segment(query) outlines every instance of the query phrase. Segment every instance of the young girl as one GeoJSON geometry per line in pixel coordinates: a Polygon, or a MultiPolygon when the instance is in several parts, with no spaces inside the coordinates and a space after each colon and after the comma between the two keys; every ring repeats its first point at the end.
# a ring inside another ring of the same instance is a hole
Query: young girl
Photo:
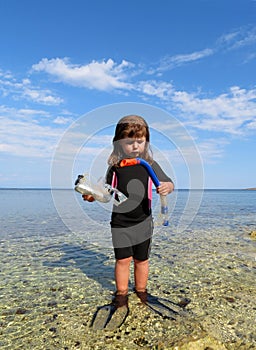
{"type": "MultiPolygon", "coordinates": [[[[134,263],[135,292],[144,303],[147,298],[147,285],[149,270],[149,257],[153,227],[153,222],[151,209],[152,189],[152,181],[144,167],[139,164],[134,166],[120,167],[120,161],[125,158],[141,158],[145,160],[150,164],[160,181],[160,185],[157,189],[158,194],[165,196],[173,191],[174,187],[172,180],[166,175],[158,164],[153,160],[150,148],[150,137],[149,128],[145,120],[141,116],[131,115],[122,118],[117,124],[113,141],[113,150],[108,160],[109,167],[106,176],[106,182],[119,190],[129,198],[118,206],[114,205],[111,218],[111,230],[116,262],[115,267],[115,275],[116,291],[113,303],[117,308],[128,304],[128,289],[130,266],[132,259],[134,263]]],[[[93,201],[92,195],[83,195],[84,200],[93,201]]]]}

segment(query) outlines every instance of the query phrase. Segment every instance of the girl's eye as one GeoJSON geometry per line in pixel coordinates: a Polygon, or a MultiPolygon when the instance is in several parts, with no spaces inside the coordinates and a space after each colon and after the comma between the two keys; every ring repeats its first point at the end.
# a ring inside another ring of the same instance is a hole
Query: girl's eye
{"type": "Polygon", "coordinates": [[[143,144],[145,141],[142,139],[132,139],[130,140],[126,140],[123,142],[127,145],[131,145],[135,143],[136,142],[139,144],[143,144]]]}

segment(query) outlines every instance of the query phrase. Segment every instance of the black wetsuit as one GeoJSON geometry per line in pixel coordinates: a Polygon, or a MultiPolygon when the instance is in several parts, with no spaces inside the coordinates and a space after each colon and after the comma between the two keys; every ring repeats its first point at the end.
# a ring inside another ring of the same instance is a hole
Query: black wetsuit
{"type": "MultiPolygon", "coordinates": [[[[124,167],[110,167],[107,172],[106,178],[106,182],[119,190],[129,198],[118,206],[114,205],[111,218],[111,228],[113,245],[115,250],[115,255],[117,259],[121,259],[131,256],[139,260],[146,260],[148,257],[153,228],[151,204],[152,198],[152,181],[146,169],[141,164],[124,167]]],[[[173,182],[163,171],[157,162],[153,161],[152,167],[160,182],[173,182]]]]}

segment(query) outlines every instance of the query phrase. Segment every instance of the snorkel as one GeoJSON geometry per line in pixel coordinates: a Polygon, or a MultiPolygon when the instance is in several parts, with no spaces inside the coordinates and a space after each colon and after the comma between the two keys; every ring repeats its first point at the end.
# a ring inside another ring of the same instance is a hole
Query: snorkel
{"type": "MultiPolygon", "coordinates": [[[[129,159],[124,159],[119,163],[120,167],[133,166],[140,164],[141,165],[146,169],[156,188],[160,186],[160,183],[154,171],[148,162],[141,158],[127,158],[129,159]]],[[[167,196],[160,195],[161,207],[161,213],[163,217],[163,221],[162,225],[165,226],[169,226],[168,213],[167,196]]]]}
{"type": "MultiPolygon", "coordinates": [[[[114,204],[117,206],[126,201],[127,197],[117,189],[107,184],[103,184],[101,180],[96,184],[91,184],[88,180],[86,174],[82,175],[79,175],[75,183],[75,190],[83,195],[92,195],[98,202],[106,203],[110,201],[113,196],[114,200],[114,204]]],[[[127,159],[123,159],[119,164],[120,167],[133,166],[140,164],[145,168],[153,182],[156,188],[160,186],[160,183],[154,171],[148,162],[143,159],[139,158],[129,158],[127,159]]],[[[160,195],[161,208],[161,212],[163,219],[162,226],[169,226],[168,211],[167,196],[160,195]]]]}

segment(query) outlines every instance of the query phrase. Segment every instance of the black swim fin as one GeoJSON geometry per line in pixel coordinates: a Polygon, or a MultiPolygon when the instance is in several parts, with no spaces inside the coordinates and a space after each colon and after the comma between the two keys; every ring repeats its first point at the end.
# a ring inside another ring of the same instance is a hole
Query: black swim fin
{"type": "Polygon", "coordinates": [[[117,296],[115,292],[115,296],[111,304],[104,305],[98,308],[95,314],[92,322],[91,327],[96,330],[100,330],[104,329],[109,330],[113,330],[119,328],[124,322],[129,313],[128,302],[128,295],[118,295],[117,296]]]}
{"type": "Polygon", "coordinates": [[[135,290],[136,295],[137,295],[143,304],[144,304],[150,309],[154,312],[160,315],[164,318],[175,320],[181,316],[185,316],[186,312],[183,308],[190,302],[187,298],[187,301],[182,303],[175,303],[163,298],[159,298],[150,294],[146,292],[138,292],[135,290]]]}
{"type": "Polygon", "coordinates": [[[96,330],[102,330],[104,329],[109,330],[113,330],[118,328],[123,324],[125,320],[128,315],[129,311],[128,307],[126,305],[116,308],[113,304],[110,304],[99,307],[97,310],[92,321],[91,327],[96,330]]]}
{"type": "Polygon", "coordinates": [[[96,330],[99,330],[104,329],[108,321],[111,317],[112,313],[114,312],[113,307],[113,305],[109,304],[107,305],[106,305],[99,307],[94,315],[91,325],[92,328],[96,330]]]}
{"type": "Polygon", "coordinates": [[[125,305],[120,307],[119,307],[116,309],[115,309],[105,327],[106,330],[114,330],[120,327],[125,321],[129,313],[129,308],[125,305]]]}

